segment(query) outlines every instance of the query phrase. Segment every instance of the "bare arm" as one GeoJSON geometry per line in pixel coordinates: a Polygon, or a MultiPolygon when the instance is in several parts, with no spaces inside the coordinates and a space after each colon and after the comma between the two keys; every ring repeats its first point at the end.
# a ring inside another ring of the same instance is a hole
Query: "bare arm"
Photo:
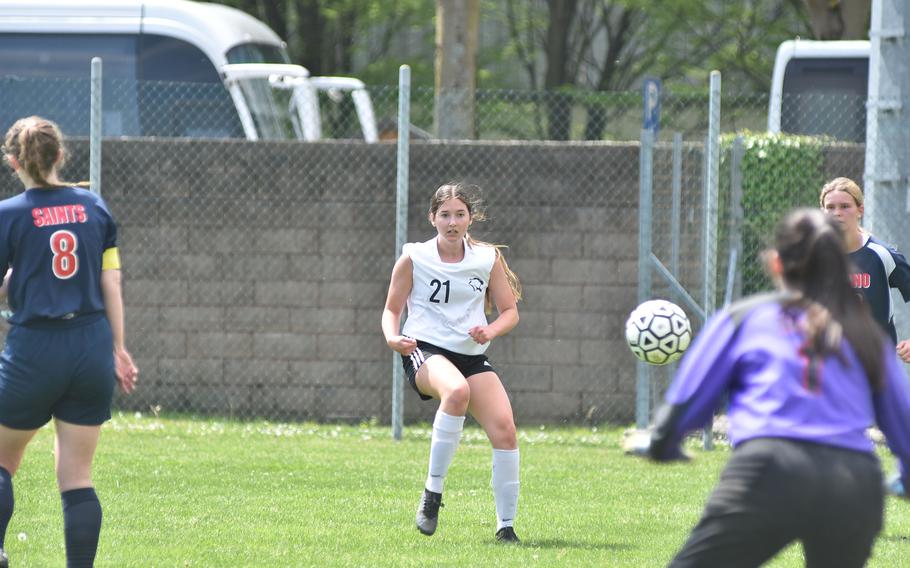
{"type": "Polygon", "coordinates": [[[508,282],[501,260],[497,257],[491,272],[489,287],[493,302],[497,308],[498,316],[494,321],[485,326],[475,326],[468,331],[469,335],[479,344],[483,344],[498,336],[505,335],[517,325],[519,318],[516,298],[508,282]]]}
{"type": "Polygon", "coordinates": [[[9,268],[6,273],[0,286],[0,300],[6,299],[8,295],[8,290],[9,282],[12,272],[12,268],[9,268]]]}
{"type": "Polygon", "coordinates": [[[102,271],[101,278],[101,286],[106,315],[111,327],[113,340],[113,350],[116,376],[122,390],[126,393],[131,392],[135,387],[138,371],[131,356],[125,348],[124,315],[122,296],[121,273],[119,269],[107,269],[102,271]]]}
{"type": "Polygon", "coordinates": [[[413,285],[413,266],[410,257],[403,254],[395,263],[393,270],[387,298],[382,316],[382,330],[388,346],[395,351],[404,355],[410,355],[416,347],[416,340],[400,335],[402,314],[413,285]]]}

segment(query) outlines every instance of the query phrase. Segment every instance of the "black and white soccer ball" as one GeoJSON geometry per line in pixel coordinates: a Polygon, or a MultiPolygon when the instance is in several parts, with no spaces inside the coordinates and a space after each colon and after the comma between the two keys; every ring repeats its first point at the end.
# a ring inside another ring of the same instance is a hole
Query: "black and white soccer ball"
{"type": "Polygon", "coordinates": [[[691,326],[688,318],[684,311],[674,303],[664,300],[650,300],[641,304],[632,311],[626,323],[626,339],[631,350],[640,360],[653,365],[664,365],[678,360],[689,346],[692,336],[691,326]]]}

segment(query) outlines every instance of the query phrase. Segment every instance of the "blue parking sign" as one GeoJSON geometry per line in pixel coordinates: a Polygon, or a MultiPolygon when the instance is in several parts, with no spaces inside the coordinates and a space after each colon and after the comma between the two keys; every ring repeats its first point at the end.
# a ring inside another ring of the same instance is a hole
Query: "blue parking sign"
{"type": "Polygon", "coordinates": [[[660,113],[660,100],[662,87],[660,79],[651,77],[646,77],[643,81],[643,85],[642,89],[643,95],[643,129],[651,131],[656,140],[659,131],[660,113]]]}

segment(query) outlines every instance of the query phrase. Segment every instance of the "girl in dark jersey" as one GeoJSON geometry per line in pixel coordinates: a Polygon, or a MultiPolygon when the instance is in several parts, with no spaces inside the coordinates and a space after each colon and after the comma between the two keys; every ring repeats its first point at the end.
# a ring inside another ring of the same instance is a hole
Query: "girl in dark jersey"
{"type": "Polygon", "coordinates": [[[880,241],[862,229],[860,223],[864,210],[863,193],[857,184],[850,179],[841,177],[833,180],[823,186],[819,199],[822,209],[836,221],[843,231],[851,267],[851,283],[868,304],[872,314],[895,343],[898,354],[904,362],[910,363],[910,340],[898,341],[893,316],[892,288],[899,290],[904,301],[910,301],[910,266],[904,256],[892,247],[880,241]]]}
{"type": "MultiPolygon", "coordinates": [[[[54,418],[56,442],[56,475],[62,501],[67,567],[93,566],[103,511],[93,487],[91,469],[102,423],[110,418],[110,408],[115,381],[127,394],[134,389],[138,372],[125,347],[119,259],[116,224],[102,199],[90,192],[59,181],[57,172],[65,156],[60,130],[53,122],[34,116],[17,121],[7,133],[2,150],[6,161],[26,188],[24,192],[0,202],[0,273],[7,274],[0,292],[7,297],[12,314],[5,347],[0,357],[0,549],[4,540],[14,505],[12,480],[30,440],[41,426],[54,418]]],[[[7,566],[6,554],[0,551],[0,566],[7,566]]]]}
{"type": "Polygon", "coordinates": [[[648,440],[629,448],[661,461],[685,458],[679,446],[686,433],[706,424],[727,395],[730,439],[735,450],[689,539],[670,565],[674,567],[715,566],[759,567],[794,540],[802,541],[807,567],[862,567],[882,526],[884,501],[880,467],[865,429],[877,421],[907,476],[910,465],[910,394],[901,363],[889,341],[852,288],[841,227],[819,210],[803,209],[788,215],[777,228],[775,249],[765,254],[767,267],[780,293],[748,298],[713,316],[685,355],[648,440]]]}

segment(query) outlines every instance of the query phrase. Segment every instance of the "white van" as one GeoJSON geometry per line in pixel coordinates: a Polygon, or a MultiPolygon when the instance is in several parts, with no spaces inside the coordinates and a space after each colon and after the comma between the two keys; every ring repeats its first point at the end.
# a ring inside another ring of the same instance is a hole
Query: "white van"
{"type": "Polygon", "coordinates": [[[377,138],[375,121],[368,93],[360,80],[345,78],[310,78],[306,68],[290,64],[284,42],[265,24],[243,12],[221,5],[183,0],[0,0],[0,130],[23,115],[40,114],[57,121],[68,135],[88,134],[88,95],[91,58],[98,56],[104,61],[103,129],[106,136],[227,137],[318,140],[322,135],[319,106],[321,89],[351,93],[363,139],[373,143],[377,138]]]}
{"type": "Polygon", "coordinates": [[[870,43],[866,41],[831,41],[787,40],[778,47],[773,73],[768,118],[768,131],[773,132],[784,132],[797,134],[828,135],[838,139],[859,142],[865,141],[870,43]]]}

